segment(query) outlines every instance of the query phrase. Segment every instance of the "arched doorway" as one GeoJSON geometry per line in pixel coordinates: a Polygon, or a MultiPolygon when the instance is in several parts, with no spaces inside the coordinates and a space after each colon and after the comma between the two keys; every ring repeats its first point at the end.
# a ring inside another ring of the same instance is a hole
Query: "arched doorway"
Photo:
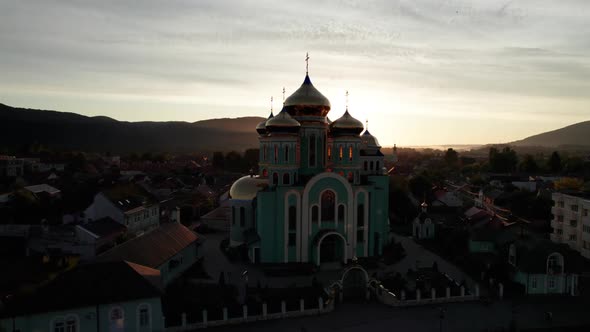
{"type": "Polygon", "coordinates": [[[335,231],[330,231],[320,235],[317,244],[317,265],[321,266],[325,268],[329,265],[337,268],[341,266],[341,263],[345,263],[347,258],[346,249],[346,242],[343,236],[335,231]]]}
{"type": "Polygon", "coordinates": [[[368,274],[362,267],[358,266],[354,266],[345,270],[343,274],[341,282],[342,286],[343,297],[346,299],[354,299],[352,300],[366,299],[367,294],[368,278],[368,274]]]}

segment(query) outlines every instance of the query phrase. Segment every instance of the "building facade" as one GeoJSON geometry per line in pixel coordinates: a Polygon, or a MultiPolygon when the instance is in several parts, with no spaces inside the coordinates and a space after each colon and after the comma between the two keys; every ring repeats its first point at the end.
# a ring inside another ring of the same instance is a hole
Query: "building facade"
{"type": "Polygon", "coordinates": [[[554,203],[552,210],[553,219],[551,221],[552,232],[549,238],[556,243],[566,243],[573,249],[579,252],[583,257],[590,258],[590,217],[589,213],[590,207],[590,197],[556,192],[552,194],[552,199],[554,203]]]}
{"type": "Polygon", "coordinates": [[[235,246],[246,246],[251,260],[258,263],[285,263],[296,262],[320,264],[330,262],[346,262],[351,258],[379,255],[388,238],[388,177],[384,171],[383,156],[377,139],[366,130],[360,121],[351,116],[347,108],[343,116],[332,122],[327,117],[331,107],[329,100],[314,87],[307,74],[301,87],[285,100],[282,111],[259,124],[256,129],[259,135],[260,153],[258,175],[251,174],[236,181],[230,189],[231,202],[230,245],[235,246]]]}

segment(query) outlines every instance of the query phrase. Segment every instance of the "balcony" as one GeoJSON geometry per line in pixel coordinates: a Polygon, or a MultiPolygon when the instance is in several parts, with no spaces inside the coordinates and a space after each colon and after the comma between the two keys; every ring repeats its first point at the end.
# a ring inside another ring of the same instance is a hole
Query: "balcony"
{"type": "Polygon", "coordinates": [[[553,229],[563,229],[563,222],[559,222],[555,220],[551,220],[550,224],[553,229]]]}

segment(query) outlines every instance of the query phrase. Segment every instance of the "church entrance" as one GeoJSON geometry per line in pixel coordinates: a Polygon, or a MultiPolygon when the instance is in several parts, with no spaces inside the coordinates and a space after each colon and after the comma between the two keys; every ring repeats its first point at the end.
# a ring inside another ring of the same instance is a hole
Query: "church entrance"
{"type": "Polygon", "coordinates": [[[344,240],[341,235],[336,233],[331,233],[333,234],[328,234],[321,239],[318,248],[318,265],[321,265],[323,269],[328,266],[332,266],[336,268],[340,268],[342,263],[345,259],[345,248],[346,246],[344,240]]]}
{"type": "Polygon", "coordinates": [[[366,271],[360,267],[352,267],[347,270],[343,273],[342,282],[342,290],[344,299],[353,300],[365,300],[367,292],[368,277],[366,271]]]}

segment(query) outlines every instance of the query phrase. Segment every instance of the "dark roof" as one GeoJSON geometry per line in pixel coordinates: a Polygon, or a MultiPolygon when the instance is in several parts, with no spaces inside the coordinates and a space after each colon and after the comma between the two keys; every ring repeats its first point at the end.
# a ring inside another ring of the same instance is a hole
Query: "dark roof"
{"type": "Polygon", "coordinates": [[[549,255],[556,252],[562,254],[564,259],[564,272],[569,273],[576,273],[581,271],[584,263],[583,259],[579,253],[573,250],[566,244],[558,244],[544,238],[543,240],[515,241],[516,251],[516,260],[517,268],[521,271],[531,273],[546,273],[547,269],[547,259],[549,255]]]}
{"type": "Polygon", "coordinates": [[[105,217],[95,221],[80,225],[78,226],[100,237],[105,237],[126,232],[127,228],[123,225],[117,222],[109,217],[105,217]]]}
{"type": "Polygon", "coordinates": [[[475,241],[487,242],[491,242],[495,243],[499,247],[500,247],[515,240],[517,235],[511,230],[511,226],[505,226],[502,221],[497,218],[493,218],[483,226],[475,229],[471,232],[470,240],[475,241]]]}
{"type": "Polygon", "coordinates": [[[118,208],[123,211],[128,211],[144,205],[145,204],[154,204],[158,202],[156,198],[146,190],[138,185],[134,184],[120,184],[105,190],[102,192],[105,196],[108,199],[118,208]]]}
{"type": "Polygon", "coordinates": [[[503,195],[504,193],[503,191],[495,189],[490,189],[492,190],[484,190],[484,196],[494,199],[496,199],[503,195]]]}
{"type": "Polygon", "coordinates": [[[5,311],[0,314],[5,317],[27,314],[56,311],[81,307],[159,297],[161,293],[160,289],[153,283],[154,277],[160,278],[159,271],[127,262],[120,261],[116,262],[104,262],[78,266],[70,271],[66,272],[28,296],[18,297],[8,303],[5,311]]]}
{"type": "Polygon", "coordinates": [[[174,222],[164,224],[157,228],[143,235],[128,241],[102,254],[98,258],[105,261],[114,261],[123,260],[155,268],[159,267],[172,257],[199,239],[196,234],[186,227],[179,223],[174,222]]]}
{"type": "Polygon", "coordinates": [[[426,220],[427,219],[432,219],[430,215],[426,212],[425,211],[421,211],[417,217],[422,225],[426,220]]]}

